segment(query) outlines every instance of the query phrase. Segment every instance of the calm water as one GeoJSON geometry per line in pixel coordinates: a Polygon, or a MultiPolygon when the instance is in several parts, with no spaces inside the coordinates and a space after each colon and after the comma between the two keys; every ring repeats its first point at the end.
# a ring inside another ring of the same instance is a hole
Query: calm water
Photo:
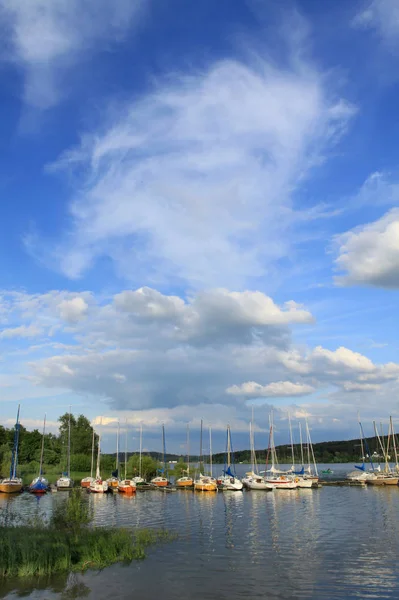
{"type": "MultiPolygon", "coordinates": [[[[94,572],[38,583],[38,589],[23,588],[21,582],[8,583],[1,591],[0,597],[14,598],[20,595],[31,598],[121,598],[176,600],[180,598],[230,600],[249,598],[283,599],[287,598],[342,599],[399,598],[399,573],[397,567],[399,544],[399,488],[325,487],[314,490],[201,494],[184,491],[166,494],[156,491],[140,493],[130,498],[119,495],[89,496],[95,507],[95,523],[129,527],[146,526],[169,529],[179,533],[178,540],[149,550],[146,561],[125,566],[117,565],[101,572],[94,572]]],[[[50,512],[54,502],[65,502],[65,495],[58,493],[38,499],[26,494],[10,499],[0,497],[0,505],[14,511],[32,515],[35,511],[50,512]]],[[[334,476],[347,472],[352,466],[334,466],[334,476]]],[[[240,472],[249,467],[239,464],[240,472]]]]}

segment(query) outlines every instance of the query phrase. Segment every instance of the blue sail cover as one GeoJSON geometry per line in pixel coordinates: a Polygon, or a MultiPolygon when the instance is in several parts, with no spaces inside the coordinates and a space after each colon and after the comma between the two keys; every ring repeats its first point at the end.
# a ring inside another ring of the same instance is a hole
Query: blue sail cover
{"type": "Polygon", "coordinates": [[[304,466],[301,467],[303,468],[299,471],[294,471],[294,474],[297,475],[303,475],[304,473],[304,466]]]}
{"type": "Polygon", "coordinates": [[[233,472],[231,471],[231,467],[229,466],[228,468],[224,470],[224,473],[229,476],[234,478],[235,476],[233,472]]]}
{"type": "Polygon", "coordinates": [[[354,464],[355,468],[356,469],[357,469],[361,471],[365,471],[365,466],[364,462],[361,466],[355,465],[354,464]]]}

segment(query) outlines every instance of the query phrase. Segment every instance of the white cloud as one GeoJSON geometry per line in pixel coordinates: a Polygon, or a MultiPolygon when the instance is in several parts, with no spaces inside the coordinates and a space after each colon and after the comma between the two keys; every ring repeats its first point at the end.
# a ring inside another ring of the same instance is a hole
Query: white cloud
{"type": "Polygon", "coordinates": [[[394,208],[377,221],[366,225],[360,226],[337,237],[338,255],[336,262],[338,269],[344,271],[344,275],[337,277],[336,282],[341,285],[362,285],[389,288],[399,288],[399,209],[394,208]]]}
{"type": "Polygon", "coordinates": [[[27,103],[39,108],[47,108],[57,103],[63,90],[66,71],[87,60],[92,52],[102,50],[122,38],[144,4],[142,0],[71,0],[1,0],[0,5],[0,18],[3,23],[2,32],[9,31],[9,41],[3,45],[3,59],[19,65],[25,73],[25,85],[24,96],[27,103]]]}
{"type": "Polygon", "coordinates": [[[59,311],[61,319],[69,323],[76,323],[85,317],[87,313],[88,309],[88,305],[84,298],[78,296],[68,300],[62,300],[58,306],[59,311]]]}
{"type": "Polygon", "coordinates": [[[315,388],[307,384],[295,383],[288,381],[281,381],[277,382],[273,382],[266,385],[262,385],[255,382],[246,382],[240,385],[234,385],[226,389],[226,393],[236,396],[259,397],[276,397],[299,396],[310,394],[315,391],[315,388]]]}
{"type": "Polygon", "coordinates": [[[381,388],[379,384],[364,383],[358,382],[344,382],[343,384],[343,388],[347,391],[376,391],[381,388]]]}
{"type": "Polygon", "coordinates": [[[132,282],[188,281],[191,288],[225,286],[231,289],[242,289],[248,279],[253,280],[268,274],[271,265],[289,253],[292,226],[300,220],[293,206],[293,194],[345,130],[354,109],[327,89],[327,79],[313,67],[295,56],[290,58],[292,68],[278,69],[261,56],[252,64],[230,60],[220,61],[201,73],[171,77],[148,95],[113,112],[114,118],[99,130],[83,136],[81,145],[60,157],[58,166],[67,169],[77,167],[87,174],[70,202],[72,227],[58,248],[42,248],[43,241],[28,240],[31,250],[46,262],[53,255],[53,266],[72,278],[79,278],[98,257],[105,255],[113,259],[120,273],[132,282]]]}
{"type": "Polygon", "coordinates": [[[350,370],[356,372],[370,372],[374,371],[375,367],[371,360],[359,353],[344,347],[341,347],[334,351],[331,351],[320,346],[318,346],[311,352],[311,359],[313,363],[321,363],[327,368],[332,368],[334,369],[338,367],[350,370]]]}
{"type": "Polygon", "coordinates": [[[32,324],[30,325],[21,325],[16,327],[8,328],[4,329],[0,331],[0,339],[25,338],[36,337],[41,334],[41,330],[36,326],[32,324]]]}

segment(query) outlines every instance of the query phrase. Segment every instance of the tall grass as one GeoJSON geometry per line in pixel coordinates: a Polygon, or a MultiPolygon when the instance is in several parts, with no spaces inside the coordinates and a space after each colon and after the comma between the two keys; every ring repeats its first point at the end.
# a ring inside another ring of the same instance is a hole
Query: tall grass
{"type": "Polygon", "coordinates": [[[56,509],[49,523],[36,521],[20,526],[4,523],[0,527],[0,578],[13,577],[27,577],[46,576],[62,572],[81,571],[88,569],[101,569],[117,562],[128,562],[145,558],[145,550],[149,545],[174,539],[169,532],[146,529],[138,530],[133,532],[126,529],[92,528],[87,527],[93,517],[86,499],[81,495],[80,490],[74,490],[60,508],[56,509]]]}

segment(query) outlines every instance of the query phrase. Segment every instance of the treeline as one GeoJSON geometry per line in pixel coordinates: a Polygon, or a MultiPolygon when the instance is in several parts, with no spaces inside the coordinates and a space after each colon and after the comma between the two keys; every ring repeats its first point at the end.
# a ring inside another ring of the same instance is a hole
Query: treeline
{"type": "MultiPolygon", "coordinates": [[[[352,440],[323,442],[312,444],[316,462],[323,463],[334,463],[357,462],[362,461],[362,455],[361,444],[358,438],[352,440]]],[[[291,445],[281,445],[276,447],[279,464],[291,464],[292,458],[291,445]]],[[[234,451],[235,462],[250,463],[251,459],[250,450],[234,451]]],[[[365,454],[367,444],[371,454],[376,451],[381,455],[377,438],[374,437],[365,439],[364,447],[365,454]]],[[[267,449],[255,451],[258,464],[266,464],[267,449]]],[[[297,464],[301,462],[301,448],[299,444],[294,444],[294,451],[295,461],[297,464]]],[[[220,464],[225,462],[225,453],[218,453],[213,456],[213,462],[220,464]]],[[[307,463],[307,445],[303,445],[304,462],[307,463]]],[[[380,437],[382,443],[386,448],[387,441],[387,437],[380,437]]],[[[393,458],[392,442],[391,438],[391,446],[390,453],[393,458]]]]}

